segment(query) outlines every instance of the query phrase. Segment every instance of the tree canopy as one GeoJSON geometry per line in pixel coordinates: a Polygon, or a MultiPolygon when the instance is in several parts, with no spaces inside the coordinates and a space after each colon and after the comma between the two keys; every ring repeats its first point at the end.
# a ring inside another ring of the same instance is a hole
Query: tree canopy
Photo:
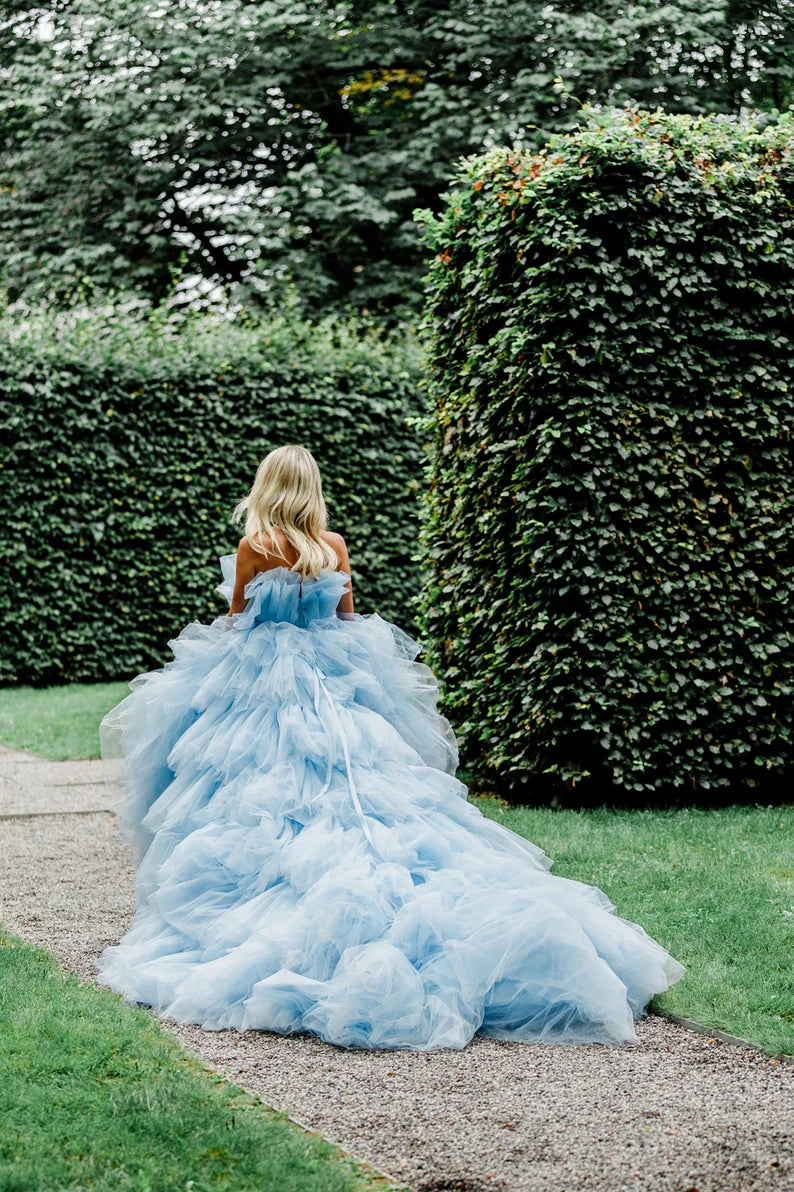
{"type": "Polygon", "coordinates": [[[677,3],[555,0],[338,0],[104,0],[57,0],[47,5],[16,0],[0,18],[0,251],[9,297],[69,298],[87,284],[161,298],[182,278],[185,293],[222,287],[249,306],[271,301],[287,283],[307,312],[343,304],[381,314],[419,305],[423,262],[414,208],[437,209],[456,160],[499,143],[544,144],[550,134],[573,127],[580,101],[638,104],[682,112],[780,111],[793,101],[793,0],[681,0],[677,3]]]}

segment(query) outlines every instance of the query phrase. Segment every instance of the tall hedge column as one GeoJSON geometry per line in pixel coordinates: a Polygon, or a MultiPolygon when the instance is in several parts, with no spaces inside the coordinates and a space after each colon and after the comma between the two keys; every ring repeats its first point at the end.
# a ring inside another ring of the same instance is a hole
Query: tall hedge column
{"type": "Polygon", "coordinates": [[[434,664],[446,679],[446,703],[470,763],[484,766],[516,795],[643,798],[717,790],[754,793],[794,781],[794,129],[790,116],[764,127],[630,110],[587,113],[582,128],[539,155],[501,148],[465,161],[438,219],[419,211],[432,250],[426,322],[431,334],[430,379],[435,447],[426,506],[423,622],[434,664]]]}

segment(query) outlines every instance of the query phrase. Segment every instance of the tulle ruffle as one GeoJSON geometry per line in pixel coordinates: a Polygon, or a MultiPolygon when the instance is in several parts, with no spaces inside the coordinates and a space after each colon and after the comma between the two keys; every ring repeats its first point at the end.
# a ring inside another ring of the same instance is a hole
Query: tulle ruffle
{"type": "MultiPolygon", "coordinates": [[[[683,976],[684,968],[638,926],[615,915],[613,904],[597,888],[549,874],[551,862],[541,849],[481,815],[456,777],[457,751],[449,723],[437,712],[437,686],[413,639],[375,614],[341,619],[334,614],[348,576],[329,571],[310,581],[281,568],[257,576],[246,589],[247,607],[237,616],[189,626],[171,643],[173,662],[133,680],[131,694],[102,721],[103,756],[123,758],[124,795],[117,812],[141,849],[134,922],[120,945],[107,949],[97,964],[102,978],[129,999],[153,1005],[168,1017],[206,1027],[311,1032],[342,1046],[427,1049],[464,1046],[476,1031],[524,1041],[633,1043],[633,1023],[653,996],[683,976]]],[[[225,556],[223,593],[231,600],[234,556],[225,556]]]]}

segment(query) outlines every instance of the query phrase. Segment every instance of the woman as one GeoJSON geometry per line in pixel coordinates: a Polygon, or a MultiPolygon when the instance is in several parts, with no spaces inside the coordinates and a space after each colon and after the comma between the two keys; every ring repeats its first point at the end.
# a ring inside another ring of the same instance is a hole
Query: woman
{"type": "Polygon", "coordinates": [[[330,1043],[363,1048],[462,1048],[476,1032],[521,1041],[634,1043],[633,1019],[643,1014],[651,997],[681,978],[685,969],[639,927],[615,915],[613,903],[597,888],[549,874],[550,860],[539,848],[480,814],[456,777],[455,737],[436,709],[437,687],[430,669],[416,662],[417,643],[376,614],[355,614],[347,549],[341,535],[328,532],[318,467],[308,450],[291,444],[271,452],[260,465],[250,492],[234,513],[247,519],[237,555],[221,558],[231,612],[208,625],[193,623],[172,642],[174,661],[133,681],[131,693],[102,722],[103,756],[123,755],[125,792],[119,815],[141,844],[135,919],[120,945],[105,950],[97,965],[104,981],[129,999],[151,1005],[171,1019],[222,1028],[314,1033],[330,1043]]]}

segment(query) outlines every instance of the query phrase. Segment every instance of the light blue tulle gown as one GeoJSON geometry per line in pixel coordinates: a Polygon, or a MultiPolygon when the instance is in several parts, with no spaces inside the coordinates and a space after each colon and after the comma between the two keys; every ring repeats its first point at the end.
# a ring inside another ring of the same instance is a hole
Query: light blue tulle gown
{"type": "MultiPolygon", "coordinates": [[[[119,945],[107,948],[96,964],[102,980],[130,1000],[149,1004],[171,1019],[219,1029],[309,1032],[343,1047],[432,1049],[463,1047],[476,1032],[519,1041],[631,1043],[650,998],[681,978],[685,969],[639,926],[617,916],[609,899],[595,887],[548,873],[551,861],[541,849],[482,815],[454,775],[457,757],[454,735],[436,707],[437,687],[431,670],[415,661],[419,644],[376,614],[341,617],[336,612],[348,575],[328,570],[313,580],[281,567],[257,574],[246,588],[247,608],[233,617],[188,625],[171,644],[174,660],[133,680],[130,694],[101,723],[103,757],[122,757],[124,796],[116,810],[141,849],[134,921],[119,945]]],[[[221,591],[231,600],[236,556],[223,556],[221,591]]]]}

